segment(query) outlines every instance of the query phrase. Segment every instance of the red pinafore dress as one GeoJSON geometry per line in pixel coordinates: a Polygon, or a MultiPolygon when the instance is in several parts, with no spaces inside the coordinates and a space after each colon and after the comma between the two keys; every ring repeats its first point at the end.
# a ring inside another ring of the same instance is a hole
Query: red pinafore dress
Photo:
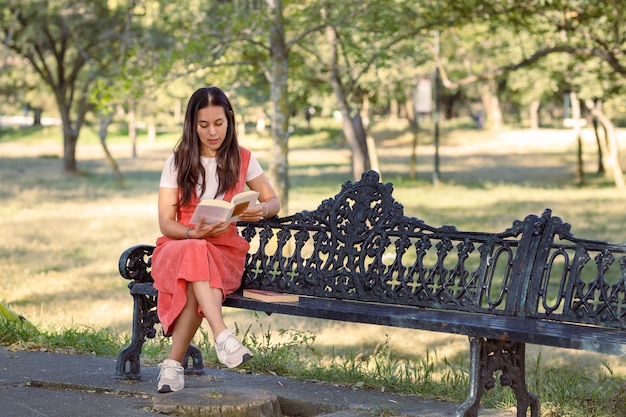
{"type": "MultiPolygon", "coordinates": [[[[155,287],[159,293],[157,304],[158,315],[166,335],[172,334],[175,321],[185,305],[187,298],[187,282],[209,280],[211,287],[222,289],[224,297],[239,288],[244,268],[246,255],[250,244],[238,234],[234,222],[226,232],[218,236],[205,239],[174,239],[164,236],[158,237],[152,259],[152,275],[155,287]]],[[[224,200],[230,201],[235,194],[244,191],[247,170],[250,158],[250,151],[240,147],[241,155],[241,166],[238,184],[225,193],[224,200]]],[[[179,207],[177,214],[179,222],[189,227],[192,214],[199,200],[194,193],[191,203],[184,207],[179,207]]],[[[203,314],[199,307],[199,314],[203,314]]]]}

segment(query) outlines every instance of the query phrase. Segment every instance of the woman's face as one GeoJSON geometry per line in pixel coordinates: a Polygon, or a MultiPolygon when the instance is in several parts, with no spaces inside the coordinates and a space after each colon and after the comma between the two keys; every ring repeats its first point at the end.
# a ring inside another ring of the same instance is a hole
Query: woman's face
{"type": "Polygon", "coordinates": [[[197,133],[201,142],[201,155],[207,157],[216,157],[217,151],[221,146],[225,139],[228,125],[225,112],[223,106],[209,106],[198,110],[197,133]]]}

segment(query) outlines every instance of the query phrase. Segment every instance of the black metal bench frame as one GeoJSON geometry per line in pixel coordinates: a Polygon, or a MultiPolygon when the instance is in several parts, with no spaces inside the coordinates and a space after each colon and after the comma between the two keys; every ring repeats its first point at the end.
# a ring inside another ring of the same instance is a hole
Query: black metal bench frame
{"type": "MultiPolygon", "coordinates": [[[[336,196],[322,202],[317,209],[254,223],[238,223],[240,232],[251,244],[241,288],[262,289],[301,295],[297,303],[269,303],[243,297],[240,292],[227,297],[224,306],[274,313],[428,330],[469,336],[470,346],[470,383],[468,399],[457,408],[457,416],[476,417],[483,393],[495,385],[497,373],[501,384],[513,388],[517,402],[517,416],[539,417],[539,399],[527,390],[525,379],[525,343],[626,356],[626,244],[576,238],[570,231],[570,225],[551,215],[550,210],[515,221],[509,229],[499,233],[460,231],[453,226],[431,227],[418,218],[404,216],[403,206],[393,199],[393,185],[380,183],[378,173],[369,170],[358,182],[346,182],[336,196]]],[[[138,245],[128,249],[120,256],[119,267],[122,276],[131,280],[130,291],[134,298],[133,334],[131,344],[118,355],[116,375],[118,379],[140,379],[140,352],[146,337],[155,337],[156,295],[150,274],[152,245],[138,245]]],[[[202,372],[202,355],[196,347],[190,346],[184,364],[187,372],[202,372]]]]}

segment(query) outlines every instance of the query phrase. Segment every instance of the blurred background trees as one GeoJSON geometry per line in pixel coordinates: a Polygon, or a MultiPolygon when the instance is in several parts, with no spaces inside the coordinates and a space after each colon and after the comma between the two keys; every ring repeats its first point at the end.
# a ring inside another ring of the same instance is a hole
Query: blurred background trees
{"type": "MultiPolygon", "coordinates": [[[[126,123],[131,141],[136,140],[138,125],[153,139],[160,128],[180,125],[186,99],[199,85],[219,85],[231,96],[241,122],[268,128],[272,143],[268,172],[286,209],[288,190],[288,144],[291,117],[302,117],[313,108],[316,115],[341,117],[343,136],[352,154],[352,171],[356,180],[365,169],[377,169],[375,143],[367,133],[373,117],[406,118],[417,133],[420,119],[464,120],[476,128],[501,130],[505,125],[533,129],[544,127],[570,127],[576,136],[583,122],[595,128],[599,170],[614,178],[616,187],[624,187],[615,130],[626,121],[626,108],[623,103],[626,72],[624,10],[618,1],[553,0],[535,1],[426,1],[381,0],[377,1],[279,0],[185,0],[174,2],[159,0],[91,0],[1,0],[0,29],[2,33],[0,84],[0,115],[27,114],[60,118],[64,141],[63,169],[70,173],[78,170],[75,154],[82,126],[86,123],[99,125],[101,141],[106,151],[106,129],[112,123],[126,123]],[[416,107],[416,89],[420,79],[434,80],[436,70],[442,77],[437,98],[431,90],[431,101],[438,99],[441,114],[434,114],[435,106],[426,112],[416,107]]],[[[578,166],[577,182],[584,183],[584,171],[578,166]]]]}

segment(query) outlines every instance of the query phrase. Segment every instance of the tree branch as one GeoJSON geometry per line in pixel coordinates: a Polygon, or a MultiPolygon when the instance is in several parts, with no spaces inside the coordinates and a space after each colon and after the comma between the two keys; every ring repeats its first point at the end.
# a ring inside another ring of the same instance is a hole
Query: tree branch
{"type": "Polygon", "coordinates": [[[616,72],[622,75],[626,75],[626,68],[619,61],[614,54],[610,54],[597,48],[589,48],[566,45],[558,45],[539,50],[530,56],[516,63],[504,66],[497,69],[479,74],[472,74],[455,81],[450,80],[440,59],[434,52],[433,55],[435,61],[440,70],[443,85],[447,88],[454,88],[486,80],[494,79],[502,75],[515,70],[532,65],[548,55],[556,53],[564,53],[587,57],[597,57],[608,63],[616,72]]]}

